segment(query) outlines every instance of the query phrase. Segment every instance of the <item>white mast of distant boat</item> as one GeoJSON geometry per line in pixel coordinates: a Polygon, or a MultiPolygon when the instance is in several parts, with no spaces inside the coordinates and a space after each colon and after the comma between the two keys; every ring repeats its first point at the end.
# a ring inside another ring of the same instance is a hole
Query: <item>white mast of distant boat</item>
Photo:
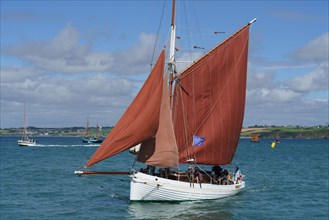
{"type": "Polygon", "coordinates": [[[23,135],[22,139],[18,140],[17,143],[20,146],[35,146],[37,143],[37,141],[32,139],[29,139],[27,129],[27,121],[26,108],[26,104],[24,101],[24,126],[23,135]]]}

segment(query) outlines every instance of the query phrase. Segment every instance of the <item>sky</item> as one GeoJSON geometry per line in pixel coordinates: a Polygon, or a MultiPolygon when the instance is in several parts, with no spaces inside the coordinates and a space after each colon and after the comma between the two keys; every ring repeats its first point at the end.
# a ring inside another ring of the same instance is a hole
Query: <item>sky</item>
{"type": "MultiPolygon", "coordinates": [[[[1,0],[1,11],[1,128],[22,127],[24,123],[24,102],[29,126],[44,127],[60,127],[85,126],[88,115],[91,126],[114,126],[129,104],[140,89],[159,53],[159,49],[167,42],[171,16],[171,1],[62,1],[58,0],[46,1],[13,1],[1,0]]],[[[258,125],[298,125],[305,126],[326,125],[328,121],[328,78],[329,30],[328,1],[197,1],[178,1],[176,14],[177,34],[182,37],[177,44],[181,51],[177,53],[177,59],[192,61],[232,34],[253,19],[258,18],[250,29],[247,93],[243,127],[258,125]],[[188,53],[184,46],[198,45],[203,48],[188,53]],[[226,32],[214,35],[214,31],[226,32]],[[194,28],[186,29],[191,24],[194,28]]]]}

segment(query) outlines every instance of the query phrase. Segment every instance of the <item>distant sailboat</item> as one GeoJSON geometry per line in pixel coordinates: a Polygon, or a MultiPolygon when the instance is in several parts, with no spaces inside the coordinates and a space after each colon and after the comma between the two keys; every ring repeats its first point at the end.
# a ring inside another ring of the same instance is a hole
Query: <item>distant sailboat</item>
{"type": "Polygon", "coordinates": [[[99,136],[99,127],[97,123],[96,129],[96,133],[94,134],[89,133],[89,117],[88,115],[87,122],[85,133],[83,137],[82,138],[82,142],[91,144],[92,143],[102,143],[103,141],[103,136],[102,138],[100,134],[99,136]]]}
{"type": "Polygon", "coordinates": [[[260,142],[259,137],[259,135],[257,134],[253,134],[251,138],[251,142],[257,143],[260,142]]]}
{"type": "MultiPolygon", "coordinates": [[[[239,168],[233,173],[210,172],[202,169],[200,165],[210,165],[215,167],[230,164],[236,151],[240,136],[244,114],[248,56],[249,28],[254,19],[202,57],[177,75],[175,53],[175,0],[173,0],[170,37],[170,46],[165,48],[169,50],[169,60],[165,62],[165,50],[162,51],[147,80],[131,104],[101,145],[87,162],[85,168],[90,167],[99,162],[140,144],[140,149],[136,158],[140,162],[146,164],[148,168],[137,171],[133,168],[130,173],[130,201],[171,201],[216,199],[236,195],[246,186],[239,168]],[[180,172],[178,169],[180,163],[189,165],[188,171],[180,172]],[[158,173],[154,170],[159,167],[158,173]]],[[[128,172],[100,172],[84,170],[74,172],[80,176],[86,174],[125,174],[128,172]]]]}
{"type": "Polygon", "coordinates": [[[17,141],[17,144],[20,146],[33,146],[37,145],[37,141],[33,139],[29,138],[27,128],[27,120],[26,109],[26,105],[24,102],[24,127],[23,134],[22,138],[17,141]]]}

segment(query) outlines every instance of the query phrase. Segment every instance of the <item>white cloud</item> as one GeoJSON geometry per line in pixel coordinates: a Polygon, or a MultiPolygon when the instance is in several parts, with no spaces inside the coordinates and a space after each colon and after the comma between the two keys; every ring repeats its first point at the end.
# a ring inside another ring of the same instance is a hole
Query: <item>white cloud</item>
{"type": "Polygon", "coordinates": [[[316,68],[316,69],[309,73],[301,76],[298,76],[290,80],[285,83],[288,87],[295,91],[300,92],[309,92],[321,90],[328,90],[329,88],[329,84],[328,86],[329,80],[328,76],[329,77],[328,73],[329,73],[328,63],[323,63],[316,68]]]}
{"type": "Polygon", "coordinates": [[[301,94],[285,88],[276,88],[272,89],[264,88],[260,88],[258,89],[248,89],[247,92],[247,99],[249,103],[254,104],[265,104],[270,103],[274,104],[281,103],[288,103],[295,100],[300,98],[302,96],[301,94]]]}
{"type": "Polygon", "coordinates": [[[26,102],[33,111],[29,114],[30,122],[39,122],[30,124],[36,126],[63,126],[63,122],[68,122],[70,126],[80,124],[84,125],[86,116],[88,112],[104,125],[114,125],[135,95],[141,85],[139,80],[125,78],[125,75],[136,73],[143,74],[150,69],[150,62],[155,36],[148,34],[141,34],[138,42],[124,51],[109,52],[93,51],[91,46],[82,43],[78,30],[68,25],[51,40],[47,42],[25,42],[8,49],[9,54],[24,61],[30,66],[12,67],[1,66],[1,110],[2,120],[2,126],[10,125],[19,126],[17,118],[21,118],[19,108],[23,108],[22,103],[26,102]],[[78,121],[82,117],[82,121],[78,121]]]}
{"type": "Polygon", "coordinates": [[[328,62],[329,56],[329,33],[325,33],[323,34],[317,38],[309,42],[306,46],[295,51],[293,55],[296,59],[300,59],[306,61],[310,61],[321,62],[325,61],[328,62]]]}
{"type": "Polygon", "coordinates": [[[250,89],[269,88],[274,88],[278,85],[275,82],[275,75],[273,72],[269,72],[261,71],[257,72],[251,68],[249,68],[248,75],[247,88],[250,89]]]}
{"type": "Polygon", "coordinates": [[[135,95],[136,86],[134,81],[127,79],[112,79],[100,74],[92,77],[86,77],[75,79],[52,78],[42,79],[27,79],[21,82],[12,82],[2,83],[1,104],[1,110],[2,114],[7,116],[2,118],[1,124],[5,126],[15,121],[15,126],[20,126],[17,122],[17,118],[21,118],[21,115],[11,115],[11,111],[20,112],[16,103],[21,103],[21,108],[23,109],[22,103],[27,102],[29,111],[29,124],[33,126],[42,126],[46,127],[53,126],[65,126],[66,121],[69,126],[85,125],[85,119],[88,113],[95,119],[93,123],[99,122],[103,125],[113,125],[118,119],[135,95]]]}
{"type": "Polygon", "coordinates": [[[329,81],[328,58],[329,50],[328,45],[329,35],[326,33],[314,39],[293,52],[290,58],[294,59],[272,61],[270,60],[259,60],[263,62],[252,63],[249,65],[248,74],[246,109],[244,124],[245,126],[257,124],[262,125],[315,125],[328,123],[329,112],[328,99],[329,81]]]}
{"type": "Polygon", "coordinates": [[[10,54],[30,62],[34,66],[45,71],[60,73],[74,73],[99,72],[107,70],[112,64],[113,59],[110,53],[94,52],[91,51],[90,45],[81,45],[80,38],[78,30],[69,25],[68,25],[56,36],[50,42],[31,42],[29,43],[25,42],[15,47],[8,50],[10,54]]]}
{"type": "Polygon", "coordinates": [[[125,51],[119,51],[111,53],[107,52],[92,51],[91,45],[83,44],[81,43],[79,31],[73,27],[69,25],[63,29],[50,42],[25,42],[7,50],[10,54],[29,62],[32,65],[40,69],[45,71],[65,74],[70,73],[85,73],[108,72],[124,74],[141,73],[149,70],[149,65],[151,61],[152,50],[154,46],[155,36],[143,33],[139,36],[139,41],[130,48],[125,51]]]}
{"type": "MultiPolygon", "coordinates": [[[[84,44],[77,29],[68,25],[51,40],[47,42],[26,42],[10,49],[9,52],[16,57],[28,62],[31,66],[17,67],[1,67],[1,109],[3,126],[9,125],[20,126],[18,118],[22,118],[23,101],[28,103],[30,125],[39,126],[64,126],[67,121],[68,126],[79,125],[84,125],[88,112],[94,124],[98,122],[103,125],[114,125],[136,94],[137,89],[141,86],[141,82],[125,78],[125,76],[136,74],[143,74],[149,70],[155,36],[150,34],[141,34],[137,42],[125,50],[112,52],[104,51],[95,51],[90,44],[84,44]]],[[[320,47],[328,46],[328,35],[323,35],[295,52],[294,66],[298,67],[299,61],[303,60],[315,62],[316,68],[312,71],[286,81],[278,79],[278,72],[291,68],[291,61],[280,62],[279,68],[264,68],[264,63],[260,66],[249,65],[245,124],[272,124],[281,125],[296,124],[304,125],[325,124],[328,120],[328,105],[327,100],[306,98],[310,92],[328,90],[328,66],[327,59],[320,47]]],[[[183,53],[177,59],[183,61],[191,61],[191,54],[183,53]]],[[[201,52],[197,51],[193,56],[197,58],[201,56],[201,52]]]]}
{"type": "MultiPolygon", "coordinates": [[[[135,44],[129,49],[125,51],[118,51],[112,54],[114,58],[113,62],[115,64],[108,69],[115,72],[115,73],[126,74],[138,73],[138,72],[150,70],[150,66],[152,53],[154,46],[155,39],[155,35],[153,35],[142,33],[139,37],[139,41],[135,44]]],[[[157,57],[154,57],[153,63],[156,61],[157,57]]]]}
{"type": "Polygon", "coordinates": [[[89,104],[96,97],[101,98],[105,102],[116,96],[123,97],[131,96],[134,92],[134,83],[128,79],[113,79],[100,75],[98,75],[94,77],[86,77],[75,79],[52,78],[46,79],[25,79],[24,81],[12,83],[2,83],[3,90],[4,92],[1,97],[2,100],[12,100],[12,93],[18,96],[16,97],[34,98],[42,103],[61,103],[68,107],[73,102],[82,104],[80,105],[89,104]]]}
{"type": "Polygon", "coordinates": [[[323,125],[328,122],[328,101],[324,100],[320,101],[321,100],[297,99],[293,99],[289,102],[272,102],[270,101],[259,104],[255,104],[247,102],[245,115],[244,120],[244,126],[248,126],[257,124],[260,125],[300,125],[304,126],[315,125],[323,125]]]}
{"type": "Polygon", "coordinates": [[[276,74],[272,70],[267,72],[262,70],[263,71],[257,71],[251,66],[248,71],[247,92],[247,99],[249,104],[255,104],[280,103],[286,103],[301,97],[302,94],[292,90],[288,87],[283,85],[281,82],[276,80],[276,74]]]}
{"type": "Polygon", "coordinates": [[[11,67],[1,67],[1,84],[4,83],[15,82],[20,81],[20,82],[26,79],[27,78],[36,78],[41,76],[45,73],[32,67],[23,67],[13,66],[11,67]]]}

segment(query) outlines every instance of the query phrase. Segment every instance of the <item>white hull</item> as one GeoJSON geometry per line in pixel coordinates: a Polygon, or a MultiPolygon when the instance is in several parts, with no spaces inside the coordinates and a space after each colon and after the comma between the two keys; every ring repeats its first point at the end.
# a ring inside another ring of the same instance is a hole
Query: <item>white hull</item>
{"type": "Polygon", "coordinates": [[[200,200],[217,199],[226,197],[233,196],[242,191],[245,186],[245,182],[240,180],[237,184],[235,183],[231,185],[221,185],[206,183],[202,183],[200,188],[200,183],[191,183],[168,179],[137,172],[137,173],[131,175],[130,194],[130,201],[179,201],[196,200],[200,200]]]}
{"type": "Polygon", "coordinates": [[[33,140],[18,140],[17,143],[19,146],[36,146],[37,144],[37,142],[33,140]]]}

